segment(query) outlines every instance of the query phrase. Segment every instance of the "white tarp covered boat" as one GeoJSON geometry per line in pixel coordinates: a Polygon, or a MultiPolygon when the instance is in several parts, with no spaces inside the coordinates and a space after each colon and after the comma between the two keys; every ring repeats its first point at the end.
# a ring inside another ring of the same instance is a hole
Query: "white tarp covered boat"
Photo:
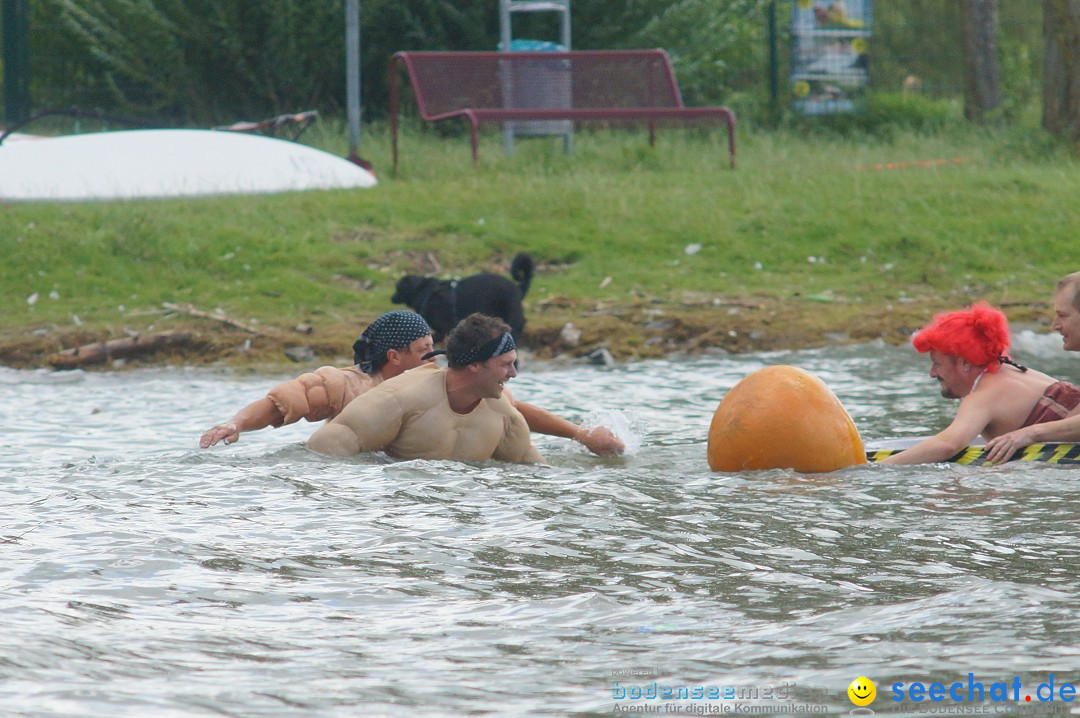
{"type": "Polygon", "coordinates": [[[371,187],[377,183],[374,174],[352,162],[323,151],[289,141],[262,136],[211,130],[154,129],[107,132],[13,141],[11,136],[0,146],[0,201],[128,199],[287,192],[304,190],[371,187]]]}

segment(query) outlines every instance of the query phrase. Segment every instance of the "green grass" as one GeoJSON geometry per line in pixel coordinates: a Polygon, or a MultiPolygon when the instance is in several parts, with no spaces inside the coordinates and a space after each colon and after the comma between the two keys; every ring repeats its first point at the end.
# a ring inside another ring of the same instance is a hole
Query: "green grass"
{"type": "MultiPolygon", "coordinates": [[[[979,131],[946,124],[930,135],[902,128],[885,133],[815,132],[809,127],[739,133],[739,169],[728,170],[723,132],[661,128],[656,148],[649,147],[644,130],[580,132],[568,157],[553,138],[520,140],[514,157],[504,157],[498,132],[484,133],[478,170],[471,167],[467,134],[410,128],[401,142],[401,169],[392,175],[386,130],[365,128],[361,154],[374,162],[381,182],[376,189],[208,199],[94,203],[11,204],[0,207],[0,330],[72,325],[72,314],[89,324],[109,324],[178,301],[277,326],[319,317],[357,324],[388,308],[394,281],[430,252],[448,274],[466,275],[527,249],[547,268],[535,281],[530,301],[556,296],[618,302],[646,299],[675,304],[689,297],[822,295],[878,304],[904,297],[984,298],[994,302],[1048,299],[1055,278],[1080,267],[1080,165],[1037,131],[979,131]],[[949,161],[876,170],[874,164],[949,161]]],[[[342,128],[324,124],[303,139],[340,155],[347,149],[342,128]]]]}

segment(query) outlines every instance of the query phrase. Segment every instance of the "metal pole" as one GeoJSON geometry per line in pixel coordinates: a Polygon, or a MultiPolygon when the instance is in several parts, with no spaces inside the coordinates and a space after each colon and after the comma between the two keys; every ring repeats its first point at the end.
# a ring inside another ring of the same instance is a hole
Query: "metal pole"
{"type": "Polygon", "coordinates": [[[777,28],[777,9],[776,0],[771,0],[768,7],[769,66],[770,99],[773,112],[778,114],[779,106],[779,48],[777,28]]]}
{"type": "Polygon", "coordinates": [[[4,110],[4,121],[9,125],[24,121],[30,114],[29,73],[30,69],[29,48],[29,21],[28,0],[2,0],[2,30],[4,78],[3,104],[4,110]]]}
{"type": "MultiPolygon", "coordinates": [[[[500,16],[500,51],[510,53],[512,40],[512,15],[510,5],[510,0],[500,0],[499,6],[500,16]]],[[[511,122],[503,122],[503,136],[504,154],[508,156],[513,153],[515,138],[515,125],[511,122]]],[[[504,103],[508,99],[511,92],[512,79],[510,75],[512,68],[508,63],[500,63],[499,71],[500,79],[504,94],[504,103]]]]}
{"type": "Polygon", "coordinates": [[[511,50],[510,46],[512,38],[510,0],[500,0],[500,48],[502,52],[508,52],[511,50]]]}
{"type": "MultiPolygon", "coordinates": [[[[562,43],[566,51],[571,51],[571,21],[569,4],[570,0],[567,0],[565,9],[562,15],[562,43]]],[[[571,154],[573,147],[573,125],[568,123],[569,130],[563,135],[564,153],[571,154]]]]}
{"type": "Polygon", "coordinates": [[[360,75],[360,13],[359,0],[346,0],[346,96],[349,148],[349,159],[354,161],[359,157],[361,100],[360,95],[361,80],[360,75]]]}

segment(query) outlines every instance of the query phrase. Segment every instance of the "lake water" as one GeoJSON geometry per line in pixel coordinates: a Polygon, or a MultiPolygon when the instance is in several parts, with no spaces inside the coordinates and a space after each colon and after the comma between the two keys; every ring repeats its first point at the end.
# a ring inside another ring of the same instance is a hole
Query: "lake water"
{"type": "MultiPolygon", "coordinates": [[[[836,392],[867,439],[928,434],[946,424],[956,404],[939,398],[925,358],[904,347],[867,346],[634,363],[613,367],[530,365],[512,385],[517,396],[579,421],[596,412],[627,425],[637,448],[623,459],[598,459],[566,440],[536,436],[547,465],[466,464],[438,461],[391,462],[375,454],[339,461],[308,453],[302,446],[311,424],[246,434],[236,445],[199,451],[197,436],[282,378],[200,370],[54,373],[0,369],[0,476],[5,500],[0,508],[0,716],[504,716],[624,715],[627,707],[669,714],[843,714],[853,710],[846,686],[861,675],[877,683],[876,713],[911,714],[974,708],[993,714],[1060,714],[1073,704],[1038,701],[1039,683],[1080,683],[1080,470],[1055,465],[860,467],[821,476],[775,471],[713,475],[704,460],[708,422],[725,391],[749,372],[769,364],[794,364],[816,373],[836,392]],[[985,686],[984,703],[892,701],[892,684],[963,682],[965,699],[969,680],[985,686]],[[1008,702],[990,702],[993,683],[1008,684],[1008,702]]],[[[1080,380],[1080,363],[1060,350],[1060,337],[1020,334],[1015,356],[1064,379],[1080,380]]]]}

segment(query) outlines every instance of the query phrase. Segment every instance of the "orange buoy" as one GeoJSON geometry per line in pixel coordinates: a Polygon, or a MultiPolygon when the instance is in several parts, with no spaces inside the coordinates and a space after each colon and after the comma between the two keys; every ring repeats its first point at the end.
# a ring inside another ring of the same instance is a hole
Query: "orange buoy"
{"type": "Polygon", "coordinates": [[[710,428],[707,452],[711,470],[728,472],[782,468],[790,468],[800,472],[827,472],[868,461],[857,429],[849,415],[835,395],[818,377],[797,367],[780,365],[764,368],[745,377],[726,393],[715,411],[710,428]]]}

